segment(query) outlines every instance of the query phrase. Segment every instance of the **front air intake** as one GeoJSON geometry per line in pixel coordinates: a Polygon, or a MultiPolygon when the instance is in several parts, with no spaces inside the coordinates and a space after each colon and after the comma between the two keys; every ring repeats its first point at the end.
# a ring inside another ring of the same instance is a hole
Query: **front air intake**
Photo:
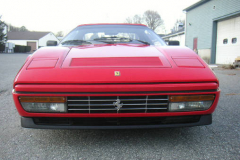
{"type": "Polygon", "coordinates": [[[156,95],[148,95],[146,96],[91,96],[67,97],[67,101],[68,111],[70,113],[90,113],[88,114],[95,113],[147,113],[160,112],[164,112],[168,111],[168,96],[156,95]]]}

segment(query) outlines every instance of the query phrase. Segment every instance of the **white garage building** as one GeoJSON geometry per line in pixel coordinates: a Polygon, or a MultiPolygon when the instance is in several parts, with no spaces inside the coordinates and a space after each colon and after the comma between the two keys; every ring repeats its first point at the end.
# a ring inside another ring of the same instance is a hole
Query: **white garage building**
{"type": "Polygon", "coordinates": [[[233,64],[236,58],[240,56],[240,0],[202,0],[183,10],[186,12],[186,31],[185,33],[186,37],[185,41],[186,46],[194,50],[198,50],[198,54],[208,63],[225,64],[233,64]]]}
{"type": "Polygon", "coordinates": [[[240,56],[240,16],[238,17],[237,17],[221,21],[218,22],[217,27],[217,34],[216,57],[216,63],[219,64],[230,64],[234,61],[237,56],[240,56]]]}
{"type": "Polygon", "coordinates": [[[47,46],[47,42],[50,41],[57,41],[55,42],[59,43],[59,41],[55,35],[53,33],[49,32],[31,32],[27,31],[25,32],[8,32],[8,42],[14,43],[16,45],[31,46],[31,52],[35,51],[36,50],[40,47],[47,46]]]}

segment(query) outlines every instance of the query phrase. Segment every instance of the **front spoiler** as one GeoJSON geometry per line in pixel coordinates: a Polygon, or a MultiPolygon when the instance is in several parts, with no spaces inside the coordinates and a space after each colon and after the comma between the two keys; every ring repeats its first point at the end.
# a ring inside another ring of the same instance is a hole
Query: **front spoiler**
{"type": "Polygon", "coordinates": [[[116,125],[106,126],[81,126],[73,125],[75,126],[69,125],[71,126],[61,125],[42,125],[35,124],[33,118],[25,117],[21,117],[21,123],[22,127],[27,128],[46,129],[137,129],[156,128],[164,128],[183,127],[188,127],[204,125],[208,125],[212,123],[212,115],[210,114],[208,115],[201,115],[199,121],[191,123],[181,123],[163,124],[145,125],[122,125],[120,126],[116,125]]]}

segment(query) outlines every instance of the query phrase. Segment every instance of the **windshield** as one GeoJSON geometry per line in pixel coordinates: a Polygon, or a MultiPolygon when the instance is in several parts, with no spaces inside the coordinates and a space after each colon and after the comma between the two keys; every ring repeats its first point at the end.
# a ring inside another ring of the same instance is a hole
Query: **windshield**
{"type": "Polygon", "coordinates": [[[76,28],[72,31],[61,41],[60,45],[63,46],[74,46],[78,45],[97,44],[108,44],[125,43],[152,45],[161,46],[166,45],[164,41],[153,31],[147,27],[146,26],[134,25],[88,25],[84,26],[80,26],[76,28]]]}

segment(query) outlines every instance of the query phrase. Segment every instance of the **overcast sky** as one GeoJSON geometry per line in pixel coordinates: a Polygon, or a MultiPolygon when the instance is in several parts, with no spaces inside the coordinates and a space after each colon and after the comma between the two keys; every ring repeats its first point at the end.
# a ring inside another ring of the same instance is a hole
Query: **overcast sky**
{"type": "Polygon", "coordinates": [[[66,34],[78,25],[82,24],[95,23],[123,23],[127,17],[131,17],[137,14],[143,14],[147,10],[153,10],[158,12],[161,16],[164,21],[164,25],[167,33],[172,28],[177,18],[178,19],[185,19],[185,15],[182,10],[191,5],[199,1],[200,0],[130,0],[0,0],[1,7],[0,10],[0,15],[2,15],[2,20],[13,25],[18,27],[25,26],[27,29],[37,31],[50,31],[54,33],[62,31],[66,34]]]}

